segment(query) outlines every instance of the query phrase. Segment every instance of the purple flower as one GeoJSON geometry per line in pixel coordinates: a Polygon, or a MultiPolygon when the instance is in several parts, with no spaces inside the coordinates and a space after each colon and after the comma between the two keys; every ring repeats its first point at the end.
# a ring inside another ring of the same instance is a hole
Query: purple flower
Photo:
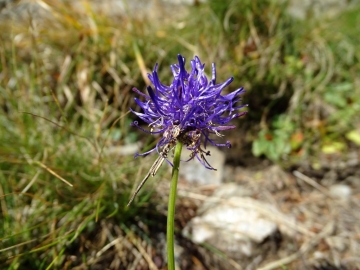
{"type": "Polygon", "coordinates": [[[224,136],[219,132],[235,128],[235,125],[227,125],[231,120],[247,113],[238,111],[246,105],[237,104],[240,100],[240,96],[244,91],[242,87],[229,94],[221,95],[222,90],[226,87],[233,81],[232,77],[220,84],[216,84],[216,71],[215,64],[212,64],[212,76],[210,80],[206,77],[204,70],[204,66],[196,55],[190,63],[191,69],[189,74],[185,69],[185,58],[178,54],[178,64],[171,65],[171,69],[174,77],[173,81],[168,87],[160,82],[157,71],[158,66],[156,63],[152,74],[147,74],[154,87],[147,86],[148,95],[141,93],[137,88],[132,89],[143,97],[144,101],[135,98],[136,103],[142,108],[143,113],[136,112],[131,109],[132,112],[149,125],[150,130],[146,130],[139,126],[137,120],[131,124],[150,134],[162,134],[162,138],[158,141],[157,146],[145,153],[136,155],[146,155],[154,151],[156,151],[166,159],[167,155],[171,148],[175,146],[176,141],[181,141],[186,147],[192,153],[190,159],[196,157],[207,169],[213,169],[203,156],[211,154],[202,149],[202,145],[205,150],[208,143],[215,146],[221,146],[231,147],[230,142],[222,143],[216,142],[213,135],[220,137],[224,136]]]}

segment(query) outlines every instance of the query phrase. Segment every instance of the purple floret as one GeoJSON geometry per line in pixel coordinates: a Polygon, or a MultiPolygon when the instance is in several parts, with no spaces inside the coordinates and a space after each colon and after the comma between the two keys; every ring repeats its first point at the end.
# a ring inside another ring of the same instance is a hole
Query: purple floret
{"type": "Polygon", "coordinates": [[[185,145],[193,154],[192,158],[196,157],[206,168],[213,169],[204,158],[203,154],[208,155],[210,153],[201,149],[201,144],[205,147],[209,143],[215,146],[221,146],[231,147],[230,142],[222,143],[217,143],[209,136],[215,134],[220,137],[220,132],[226,130],[235,128],[235,125],[227,125],[230,121],[247,113],[238,111],[246,105],[237,104],[240,100],[240,96],[244,91],[242,87],[229,94],[222,96],[220,92],[233,81],[232,77],[220,84],[216,84],[216,71],[215,64],[212,64],[212,76],[210,80],[206,77],[204,70],[204,65],[196,55],[190,63],[192,68],[189,74],[185,69],[185,59],[179,53],[178,58],[178,64],[171,65],[171,69],[174,78],[169,87],[160,82],[157,71],[158,65],[156,64],[152,73],[147,75],[154,86],[147,86],[148,95],[141,93],[137,88],[132,89],[146,100],[142,101],[135,98],[136,103],[142,108],[143,113],[139,113],[129,109],[137,116],[149,125],[150,130],[146,130],[140,127],[137,121],[133,121],[132,125],[137,127],[143,131],[152,134],[163,134],[163,136],[157,144],[155,148],[145,153],[136,155],[146,155],[156,150],[160,154],[163,147],[167,144],[178,140],[182,141],[185,145]],[[174,127],[181,132],[174,135],[174,127]]]}

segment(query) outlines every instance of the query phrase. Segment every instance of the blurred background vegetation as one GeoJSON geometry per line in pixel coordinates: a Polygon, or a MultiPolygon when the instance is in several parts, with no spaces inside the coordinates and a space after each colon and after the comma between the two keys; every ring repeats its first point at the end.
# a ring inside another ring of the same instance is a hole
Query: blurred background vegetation
{"type": "MultiPolygon", "coordinates": [[[[236,142],[228,161],[237,164],[255,165],[265,159],[285,167],[298,166],[306,161],[317,167],[319,155],[326,154],[346,155],[350,149],[360,146],[360,5],[354,4],[332,16],[319,16],[308,10],[303,20],[289,14],[288,2],[267,0],[235,0],[198,2],[174,7],[160,1],[149,1],[140,8],[125,1],[121,13],[94,2],[84,1],[39,0],[6,2],[1,5],[0,22],[0,237],[0,269],[66,269],[96,265],[105,250],[112,232],[116,231],[134,245],[143,241],[152,244],[147,231],[162,230],[166,202],[159,194],[152,196],[150,184],[129,209],[125,207],[134,186],[150,166],[153,157],[134,160],[126,151],[127,147],[140,142],[143,147],[150,147],[157,139],[144,136],[128,125],[135,117],[128,113],[129,107],[134,107],[132,87],[143,90],[148,83],[146,75],[158,62],[160,75],[164,83],[171,82],[169,65],[175,62],[179,52],[189,60],[197,54],[209,69],[212,62],[217,64],[218,82],[234,75],[234,81],[227,91],[243,86],[247,91],[243,102],[249,104],[248,115],[235,123],[240,127],[228,137],[236,142]]],[[[134,261],[135,255],[124,247],[124,259],[121,266],[125,269],[134,261]]]]}

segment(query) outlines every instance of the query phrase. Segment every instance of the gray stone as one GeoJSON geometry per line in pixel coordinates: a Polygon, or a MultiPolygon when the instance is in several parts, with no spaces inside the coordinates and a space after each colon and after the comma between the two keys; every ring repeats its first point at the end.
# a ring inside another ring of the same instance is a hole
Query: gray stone
{"type": "Polygon", "coordinates": [[[243,200],[240,195],[236,195],[237,193],[247,195],[248,193],[243,188],[237,189],[237,186],[233,184],[227,184],[220,187],[214,194],[219,194],[222,198],[215,196],[208,198],[200,208],[198,212],[200,214],[191,220],[184,229],[183,234],[191,239],[196,243],[207,243],[233,257],[239,258],[243,256],[249,257],[254,255],[255,247],[277,231],[277,227],[276,223],[270,220],[257,210],[262,207],[265,209],[270,207],[268,205],[248,197],[246,200],[247,205],[252,204],[257,207],[242,207],[243,200]]]}
{"type": "Polygon", "coordinates": [[[110,146],[105,148],[105,152],[108,154],[112,155],[129,156],[133,155],[138,152],[140,151],[141,153],[141,144],[139,143],[131,143],[133,144],[129,144],[114,146],[110,146]]]}
{"type": "MultiPolygon", "coordinates": [[[[207,147],[211,154],[211,156],[206,156],[206,160],[208,161],[210,165],[217,169],[216,171],[207,169],[195,158],[188,162],[182,162],[181,164],[180,175],[185,178],[188,182],[195,183],[202,185],[219,185],[222,181],[224,174],[225,154],[218,149],[214,147],[207,147]]],[[[182,152],[181,160],[185,161],[188,160],[191,152],[185,149],[182,152]]]]}
{"type": "Polygon", "coordinates": [[[340,184],[336,184],[338,185],[332,185],[329,189],[329,193],[330,193],[332,197],[344,200],[349,200],[351,196],[352,192],[351,187],[350,187],[346,185],[340,184]]]}
{"type": "MultiPolygon", "coordinates": [[[[327,17],[329,18],[334,17],[344,10],[350,6],[349,1],[345,0],[319,0],[315,1],[311,0],[304,0],[300,1],[296,0],[290,0],[288,9],[288,13],[294,17],[299,19],[306,20],[309,16],[313,17],[327,17]]],[[[358,0],[352,1],[354,5],[358,0]]]]}

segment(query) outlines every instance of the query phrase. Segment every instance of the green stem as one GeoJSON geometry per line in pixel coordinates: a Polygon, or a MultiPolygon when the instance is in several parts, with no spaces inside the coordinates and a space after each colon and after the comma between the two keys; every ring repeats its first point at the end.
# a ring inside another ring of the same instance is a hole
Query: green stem
{"type": "Polygon", "coordinates": [[[175,210],[175,206],[177,190],[177,185],[179,172],[180,158],[183,144],[181,142],[177,142],[174,155],[173,166],[171,185],[170,189],[168,205],[167,228],[167,244],[168,266],[168,270],[175,270],[174,247],[174,226],[175,210]]]}

